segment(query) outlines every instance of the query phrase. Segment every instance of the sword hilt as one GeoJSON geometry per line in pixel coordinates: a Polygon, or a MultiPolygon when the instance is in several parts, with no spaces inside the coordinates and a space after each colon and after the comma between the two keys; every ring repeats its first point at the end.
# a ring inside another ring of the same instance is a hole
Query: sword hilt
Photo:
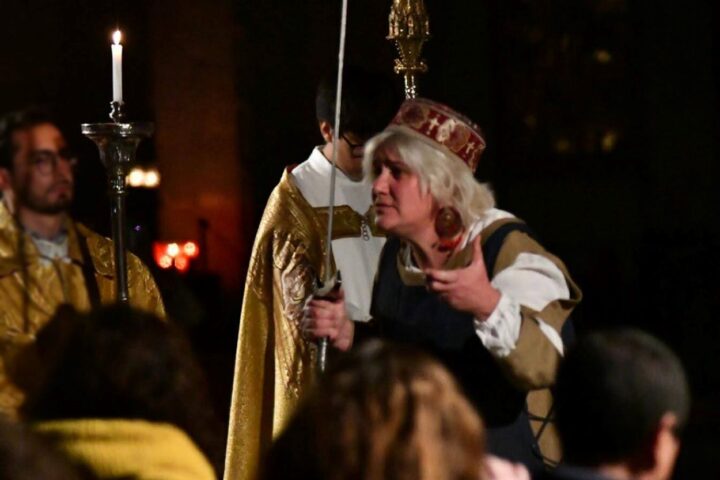
{"type": "MultiPolygon", "coordinates": [[[[315,294],[315,298],[320,299],[334,300],[337,296],[342,285],[341,275],[338,270],[335,275],[321,285],[320,285],[315,294]]],[[[322,373],[326,370],[327,362],[327,356],[329,341],[328,337],[323,337],[318,342],[318,353],[317,362],[318,370],[322,373]]]]}

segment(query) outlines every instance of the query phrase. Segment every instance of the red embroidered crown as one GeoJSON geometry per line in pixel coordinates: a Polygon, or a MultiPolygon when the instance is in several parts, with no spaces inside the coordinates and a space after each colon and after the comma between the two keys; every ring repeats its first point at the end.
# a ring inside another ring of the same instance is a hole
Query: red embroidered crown
{"type": "Polygon", "coordinates": [[[479,127],[466,117],[444,105],[425,99],[417,98],[406,100],[403,104],[388,128],[391,129],[400,127],[406,131],[409,129],[412,133],[421,135],[425,139],[430,140],[461,160],[474,172],[478,165],[481,154],[485,148],[486,144],[479,127]]]}

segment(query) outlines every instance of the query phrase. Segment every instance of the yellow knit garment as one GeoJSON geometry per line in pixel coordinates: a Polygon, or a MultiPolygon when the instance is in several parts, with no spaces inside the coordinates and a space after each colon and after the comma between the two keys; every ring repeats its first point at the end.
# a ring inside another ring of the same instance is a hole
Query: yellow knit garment
{"type": "Polygon", "coordinates": [[[57,447],[72,459],[86,465],[101,478],[131,477],[140,480],[217,480],[212,467],[201,451],[183,431],[173,425],[136,420],[80,419],[82,420],[62,420],[36,423],[32,427],[42,434],[52,438],[57,447]]]}

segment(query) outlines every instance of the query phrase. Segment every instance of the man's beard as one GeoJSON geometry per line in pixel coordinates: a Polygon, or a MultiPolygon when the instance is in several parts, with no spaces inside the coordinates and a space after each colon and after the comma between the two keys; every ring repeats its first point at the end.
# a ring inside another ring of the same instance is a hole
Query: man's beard
{"type": "Polygon", "coordinates": [[[72,203],[72,192],[59,197],[53,201],[48,201],[43,196],[35,195],[27,191],[19,191],[17,194],[18,207],[23,207],[34,212],[43,214],[52,215],[63,213],[68,211],[72,203]]]}

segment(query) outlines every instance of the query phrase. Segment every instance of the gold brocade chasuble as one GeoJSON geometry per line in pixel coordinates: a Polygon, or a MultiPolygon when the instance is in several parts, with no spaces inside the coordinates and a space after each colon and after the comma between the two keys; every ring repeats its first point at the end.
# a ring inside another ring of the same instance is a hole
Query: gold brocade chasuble
{"type": "MultiPolygon", "coordinates": [[[[315,345],[301,338],[300,323],[306,298],[313,293],[318,278],[324,278],[324,257],[326,250],[327,208],[314,208],[306,201],[286,170],[269,199],[256,237],[250,261],[240,322],[229,430],[225,474],[227,480],[254,480],[257,476],[261,460],[273,440],[285,427],[296,407],[305,388],[312,383],[315,373],[315,345]]],[[[362,224],[374,226],[370,211],[364,217],[347,206],[338,206],[334,212],[333,239],[360,236],[362,224]]],[[[331,255],[333,272],[336,267],[331,255]]]]}
{"type": "MultiPolygon", "coordinates": [[[[24,394],[9,376],[9,369],[22,366],[13,364],[13,359],[22,348],[35,340],[35,335],[50,319],[59,305],[68,304],[80,311],[89,311],[91,306],[82,271],[83,259],[78,240],[78,235],[85,239],[93,265],[101,302],[108,303],[115,301],[115,278],[112,241],[71,220],[67,224],[69,262],[61,260],[41,262],[39,253],[31,238],[20,230],[4,204],[0,200],[0,414],[16,419],[18,410],[24,399],[24,394]],[[23,255],[18,250],[22,245],[23,255]]],[[[130,305],[163,317],[165,315],[162,300],[154,280],[145,266],[136,256],[128,253],[128,276],[130,305]]]]}

